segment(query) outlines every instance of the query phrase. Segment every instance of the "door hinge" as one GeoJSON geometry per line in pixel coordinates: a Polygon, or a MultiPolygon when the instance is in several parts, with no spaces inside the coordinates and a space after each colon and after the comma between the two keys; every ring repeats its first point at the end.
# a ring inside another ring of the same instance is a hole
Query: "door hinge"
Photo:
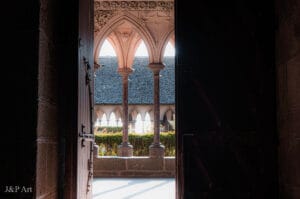
{"type": "Polygon", "coordinates": [[[85,146],[84,142],[87,141],[94,142],[94,138],[95,138],[94,134],[90,134],[85,132],[84,130],[85,126],[83,125],[81,125],[81,132],[79,133],[79,137],[82,138],[82,142],[81,143],[82,147],[86,147],[85,146]]]}

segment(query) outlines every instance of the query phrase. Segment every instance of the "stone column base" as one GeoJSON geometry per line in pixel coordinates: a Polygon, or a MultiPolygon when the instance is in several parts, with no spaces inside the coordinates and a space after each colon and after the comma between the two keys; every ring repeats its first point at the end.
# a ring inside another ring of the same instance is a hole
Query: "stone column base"
{"type": "Polygon", "coordinates": [[[127,143],[122,143],[122,144],[118,146],[118,148],[117,155],[123,157],[129,157],[133,156],[133,146],[131,144],[127,143]]]}
{"type": "Polygon", "coordinates": [[[154,144],[154,143],[150,145],[149,150],[149,156],[152,158],[160,158],[164,157],[165,153],[165,146],[160,143],[158,144],[154,144]]]}

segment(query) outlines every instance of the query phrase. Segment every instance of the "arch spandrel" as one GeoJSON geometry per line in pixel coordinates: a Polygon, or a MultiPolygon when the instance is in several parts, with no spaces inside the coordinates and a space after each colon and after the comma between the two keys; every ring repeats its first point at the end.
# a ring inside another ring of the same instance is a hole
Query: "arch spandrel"
{"type": "Polygon", "coordinates": [[[162,40],[160,41],[162,41],[160,47],[160,52],[159,50],[160,56],[160,60],[163,60],[165,49],[168,43],[170,42],[173,47],[175,48],[175,38],[174,27],[167,32],[166,33],[162,40]]]}
{"type": "Polygon", "coordinates": [[[127,37],[127,36],[122,35],[122,33],[114,31],[108,36],[108,40],[112,43],[113,43],[114,49],[115,49],[118,61],[118,67],[120,68],[127,67],[131,67],[133,62],[133,57],[135,56],[131,54],[132,49],[129,49],[129,46],[136,46],[140,39],[140,37],[135,33],[134,32],[129,35],[128,36],[128,38],[124,39],[124,37],[127,37]]]}
{"type": "Polygon", "coordinates": [[[125,21],[124,24],[118,27],[108,36],[109,40],[110,40],[114,43],[117,54],[118,60],[118,64],[119,68],[126,67],[130,67],[134,64],[133,63],[135,52],[137,48],[141,41],[141,37],[138,33],[133,30],[129,23],[127,25],[125,21]]]}
{"type": "MultiPolygon", "coordinates": [[[[95,62],[98,63],[98,56],[102,45],[105,39],[105,38],[109,37],[112,33],[116,31],[117,28],[126,22],[127,23],[131,25],[133,31],[138,34],[140,38],[139,40],[143,40],[147,48],[149,55],[149,61],[153,60],[153,47],[152,47],[154,44],[152,36],[149,33],[146,27],[142,25],[136,17],[127,13],[115,17],[111,19],[111,20],[102,30],[97,33],[96,32],[95,41],[94,40],[95,44],[94,54],[95,62]]],[[[138,45],[138,42],[139,41],[135,42],[136,46],[137,49],[138,45]]],[[[121,54],[119,56],[123,57],[125,55],[121,54]]],[[[127,52],[124,54],[133,53],[131,52],[127,52]]]]}

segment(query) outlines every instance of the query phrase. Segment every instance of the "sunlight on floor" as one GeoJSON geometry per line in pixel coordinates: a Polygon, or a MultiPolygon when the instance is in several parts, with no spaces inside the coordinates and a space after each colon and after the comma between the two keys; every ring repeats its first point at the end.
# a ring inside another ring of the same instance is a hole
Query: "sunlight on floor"
{"type": "Polygon", "coordinates": [[[175,178],[97,178],[93,180],[93,199],[155,199],[175,199],[175,178]]]}

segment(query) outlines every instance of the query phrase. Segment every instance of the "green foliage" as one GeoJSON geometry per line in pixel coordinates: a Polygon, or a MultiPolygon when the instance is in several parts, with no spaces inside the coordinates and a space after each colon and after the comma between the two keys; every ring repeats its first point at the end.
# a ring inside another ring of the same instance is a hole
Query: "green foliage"
{"type": "Polygon", "coordinates": [[[112,127],[108,126],[106,127],[98,127],[97,129],[97,133],[115,133],[120,132],[122,131],[122,127],[112,127]]]}
{"type": "MultiPolygon", "coordinates": [[[[99,155],[102,156],[116,156],[117,154],[117,147],[122,141],[122,133],[118,132],[116,133],[106,133],[96,134],[95,137],[95,141],[99,147],[99,155]]],[[[136,156],[148,156],[149,154],[149,147],[153,141],[153,133],[149,134],[129,134],[129,141],[133,146],[134,148],[133,152],[135,157],[136,156]]],[[[162,132],[160,135],[160,139],[161,143],[165,146],[165,156],[175,156],[175,133],[176,132],[173,131],[169,132],[162,132]]]]}

